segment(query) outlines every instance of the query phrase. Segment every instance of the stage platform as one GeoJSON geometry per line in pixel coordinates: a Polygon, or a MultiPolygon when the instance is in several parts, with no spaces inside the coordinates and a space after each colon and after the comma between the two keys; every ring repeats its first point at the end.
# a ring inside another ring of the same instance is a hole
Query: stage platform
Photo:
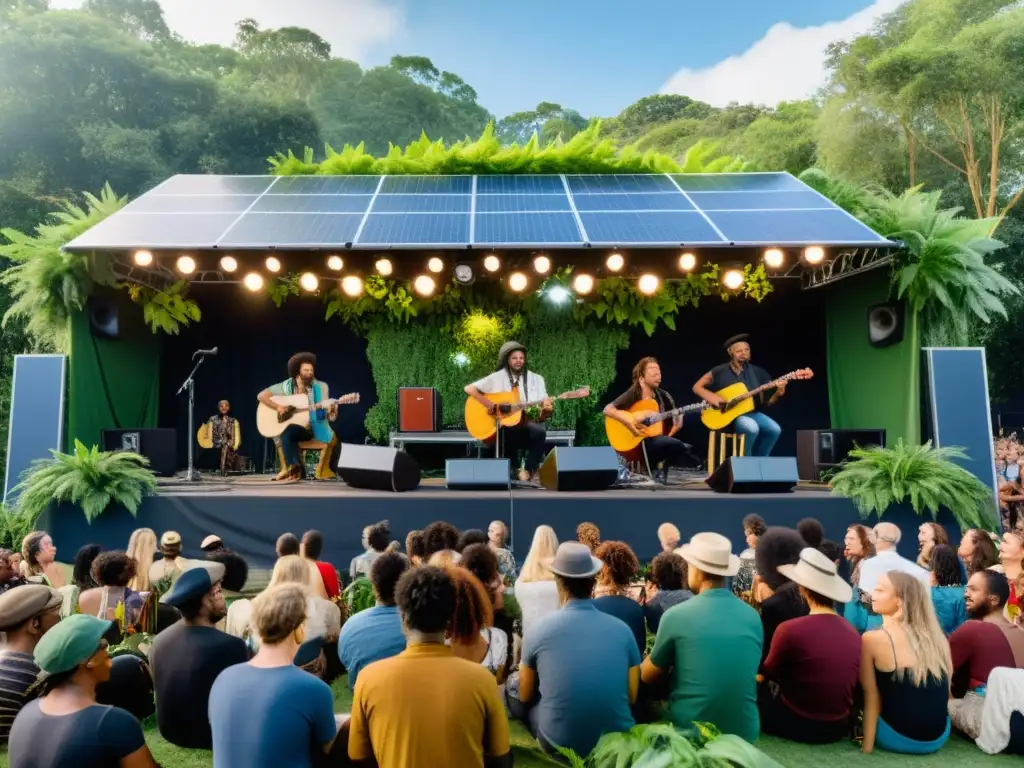
{"type": "MultiPolygon", "coordinates": [[[[306,529],[319,529],[325,536],[324,559],[343,569],[361,549],[361,532],[366,525],[388,519],[393,538],[404,545],[405,535],[436,520],[446,520],[461,529],[487,528],[491,520],[502,519],[511,528],[512,548],[519,562],[525,557],[537,525],[552,525],[560,541],[574,538],[577,524],[588,520],[600,528],[603,539],[627,541],[643,562],[659,552],[656,530],[663,521],[676,524],[686,539],[698,531],[715,531],[730,537],[737,553],[744,549],[742,518],[749,513],[759,513],[769,525],[794,526],[803,517],[815,517],[823,523],[828,538],[841,543],[848,525],[861,520],[851,500],[835,496],[822,485],[799,486],[793,492],[770,494],[718,494],[696,479],[672,482],[669,486],[617,487],[595,492],[554,492],[532,487],[515,487],[510,491],[449,491],[440,480],[425,480],[417,490],[399,494],[350,488],[340,481],[312,482],[280,486],[261,475],[227,480],[211,479],[194,484],[162,483],[158,495],[145,499],[136,519],[122,509],[111,509],[89,525],[79,509],[64,505],[46,511],[38,526],[51,532],[65,562],[82,545],[93,542],[112,549],[126,547],[130,532],[139,526],[180,532],[186,557],[199,556],[199,543],[212,532],[220,535],[228,547],[244,555],[255,568],[273,565],[275,539],[286,530],[301,536],[306,529]]],[[[908,556],[916,552],[918,519],[910,509],[893,508],[885,516],[905,531],[901,551],[908,556]]],[[[956,524],[939,516],[954,538],[960,538],[956,524]]]]}

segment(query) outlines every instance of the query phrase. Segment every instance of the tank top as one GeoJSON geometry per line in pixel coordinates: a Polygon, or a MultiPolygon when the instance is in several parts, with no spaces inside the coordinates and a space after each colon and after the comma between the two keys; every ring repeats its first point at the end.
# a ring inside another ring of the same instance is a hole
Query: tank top
{"type": "Polygon", "coordinates": [[[885,628],[881,628],[888,638],[893,652],[894,670],[887,672],[875,668],[875,677],[881,700],[881,719],[895,731],[906,738],[917,742],[931,742],[943,736],[947,721],[948,677],[939,678],[930,674],[921,686],[914,685],[909,669],[897,667],[895,647],[891,636],[885,628]]]}

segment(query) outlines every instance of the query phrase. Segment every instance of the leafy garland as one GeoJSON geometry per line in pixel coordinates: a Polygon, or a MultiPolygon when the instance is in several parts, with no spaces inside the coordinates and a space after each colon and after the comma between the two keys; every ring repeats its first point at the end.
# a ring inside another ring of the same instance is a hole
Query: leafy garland
{"type": "Polygon", "coordinates": [[[188,284],[184,281],[178,281],[162,290],[139,284],[124,284],[120,286],[127,290],[132,301],[142,305],[144,320],[154,333],[160,331],[172,335],[178,335],[181,326],[201,320],[201,311],[195,301],[187,298],[188,284]]]}

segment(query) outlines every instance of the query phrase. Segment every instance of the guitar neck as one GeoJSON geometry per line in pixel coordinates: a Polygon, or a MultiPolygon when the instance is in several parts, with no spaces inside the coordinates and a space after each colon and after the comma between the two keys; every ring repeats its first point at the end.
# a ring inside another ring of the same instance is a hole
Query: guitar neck
{"type": "Polygon", "coordinates": [[[650,419],[651,424],[666,420],[675,418],[697,409],[700,406],[682,406],[656,415],[650,419]]]}

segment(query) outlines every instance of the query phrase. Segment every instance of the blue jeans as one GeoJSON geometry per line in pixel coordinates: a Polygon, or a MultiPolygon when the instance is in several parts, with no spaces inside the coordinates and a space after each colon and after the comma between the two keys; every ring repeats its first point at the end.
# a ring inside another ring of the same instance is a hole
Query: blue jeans
{"type": "Polygon", "coordinates": [[[734,423],[736,433],[745,436],[744,456],[769,456],[781,434],[781,427],[771,418],[759,411],[737,417],[734,423]]]}

